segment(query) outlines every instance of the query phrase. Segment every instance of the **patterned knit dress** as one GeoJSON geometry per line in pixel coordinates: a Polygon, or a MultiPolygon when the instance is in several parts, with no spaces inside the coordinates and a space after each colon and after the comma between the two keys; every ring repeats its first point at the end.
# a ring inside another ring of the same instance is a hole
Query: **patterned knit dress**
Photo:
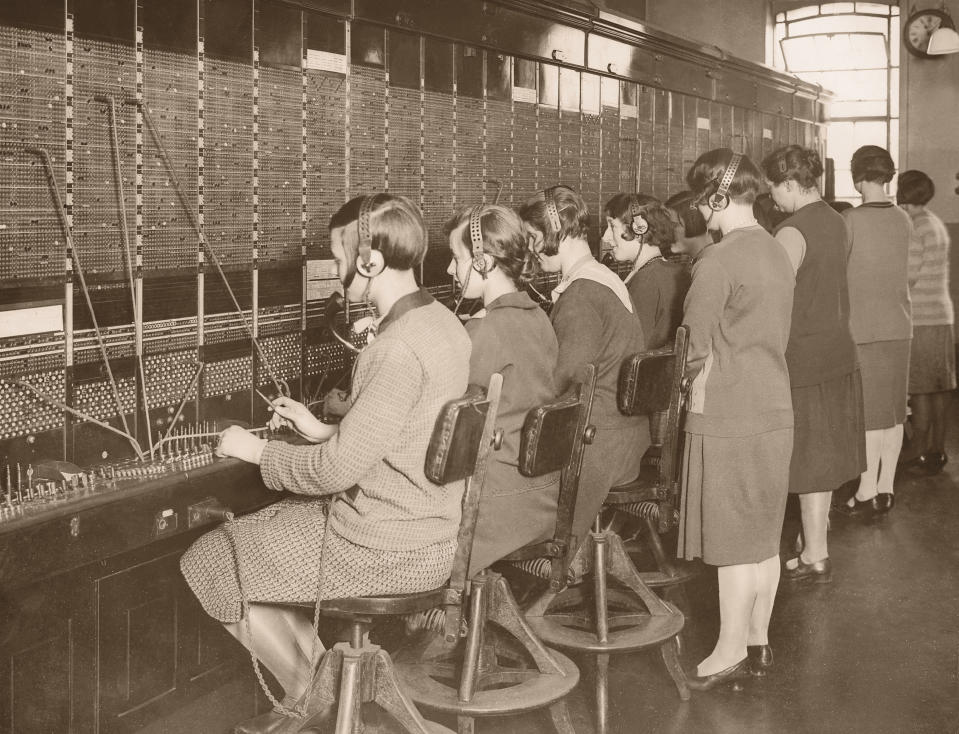
{"type": "Polygon", "coordinates": [[[425,457],[436,418],[443,404],[465,393],[469,368],[470,340],[455,317],[423,290],[400,299],[380,325],[378,337],[357,358],[351,393],[351,406],[336,435],[322,445],[298,446],[269,441],[261,458],[261,474],[269,489],[290,491],[296,495],[210,532],[199,538],[181,559],[182,573],[207,612],[223,623],[237,622],[242,616],[240,582],[249,602],[303,602],[348,596],[415,592],[439,586],[448,578],[456,545],[463,485],[437,486],[424,477],[425,457]],[[326,549],[320,558],[325,533],[326,549]]]}

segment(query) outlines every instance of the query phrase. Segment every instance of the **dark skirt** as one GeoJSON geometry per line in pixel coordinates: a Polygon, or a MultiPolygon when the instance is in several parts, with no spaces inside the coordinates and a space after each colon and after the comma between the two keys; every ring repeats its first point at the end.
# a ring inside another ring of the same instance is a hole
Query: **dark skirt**
{"type": "Polygon", "coordinates": [[[859,476],[866,469],[865,432],[861,375],[858,369],[851,373],[816,385],[791,388],[794,416],[794,442],[790,468],[789,492],[795,494],[830,491],[859,476]]]}
{"type": "MultiPolygon", "coordinates": [[[[238,622],[242,617],[241,598],[238,575],[242,576],[243,591],[250,602],[281,603],[314,602],[320,589],[320,555],[326,525],[325,500],[293,498],[287,499],[236,520],[232,528],[226,524],[200,537],[181,558],[181,570],[187,582],[208,614],[224,623],[238,622]]],[[[449,577],[456,545],[455,539],[418,549],[399,551],[375,549],[357,545],[330,529],[323,559],[322,597],[327,599],[366,595],[407,593],[432,589],[442,585],[449,577]]]]}
{"type": "Polygon", "coordinates": [[[910,340],[895,340],[858,344],[862,379],[865,426],[866,431],[890,428],[905,421],[910,354],[910,340]]]}
{"type": "Polygon", "coordinates": [[[683,486],[677,555],[688,560],[702,558],[705,563],[720,566],[757,563],[778,555],[788,489],[789,465],[793,439],[793,428],[784,428],[757,435],[733,438],[686,434],[683,462],[683,486]]]}
{"type": "Polygon", "coordinates": [[[955,342],[952,324],[928,326],[914,326],[910,360],[908,394],[924,394],[948,391],[956,388],[955,342]]]}

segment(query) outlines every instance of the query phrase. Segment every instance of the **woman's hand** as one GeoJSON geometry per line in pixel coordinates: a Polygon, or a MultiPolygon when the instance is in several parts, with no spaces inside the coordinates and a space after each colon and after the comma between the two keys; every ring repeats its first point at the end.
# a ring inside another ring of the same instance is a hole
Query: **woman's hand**
{"type": "Polygon", "coordinates": [[[258,437],[247,431],[237,426],[230,426],[220,434],[219,442],[216,448],[216,455],[223,457],[234,457],[253,464],[259,465],[263,451],[267,441],[258,437]]]}
{"type": "Polygon", "coordinates": [[[269,422],[269,426],[273,431],[285,426],[291,428],[309,441],[318,442],[327,440],[330,436],[330,427],[324,424],[310,412],[306,406],[288,397],[281,396],[272,401],[273,415],[269,422]]]}

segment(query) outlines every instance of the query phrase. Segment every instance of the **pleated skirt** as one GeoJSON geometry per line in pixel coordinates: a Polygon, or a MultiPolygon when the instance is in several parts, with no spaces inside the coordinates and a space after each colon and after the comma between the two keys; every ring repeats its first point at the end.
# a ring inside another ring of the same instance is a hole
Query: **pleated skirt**
{"type": "Polygon", "coordinates": [[[865,427],[861,375],[857,369],[851,373],[816,385],[796,387],[791,390],[794,414],[794,442],[790,468],[789,492],[796,494],[830,491],[859,476],[866,467],[865,444],[865,427]]]}
{"type": "Polygon", "coordinates": [[[756,563],[778,555],[788,489],[790,458],[793,441],[793,428],[786,428],[746,437],[717,437],[686,433],[683,463],[683,493],[681,504],[677,555],[688,560],[700,558],[706,563],[717,566],[756,563]]]}
{"type": "Polygon", "coordinates": [[[905,422],[910,355],[910,340],[893,340],[858,344],[860,367],[862,377],[865,426],[866,430],[878,430],[892,427],[905,422]]]}
{"type": "Polygon", "coordinates": [[[915,326],[913,330],[913,338],[911,346],[908,390],[909,394],[924,394],[948,391],[956,388],[956,348],[952,324],[928,326],[915,326]]]}

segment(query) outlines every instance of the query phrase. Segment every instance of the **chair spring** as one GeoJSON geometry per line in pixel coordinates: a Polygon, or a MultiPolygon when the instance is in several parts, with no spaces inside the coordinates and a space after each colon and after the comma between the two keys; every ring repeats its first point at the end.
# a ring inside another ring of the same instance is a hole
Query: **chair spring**
{"type": "Polygon", "coordinates": [[[657,503],[649,501],[638,502],[616,506],[615,509],[635,517],[647,518],[656,521],[659,519],[660,509],[657,503]]]}
{"type": "Polygon", "coordinates": [[[407,634],[412,634],[419,631],[442,632],[445,624],[446,612],[441,606],[424,611],[406,615],[404,619],[407,634]]]}
{"type": "Polygon", "coordinates": [[[534,577],[546,580],[549,580],[551,575],[551,560],[548,558],[536,558],[523,561],[516,561],[511,565],[534,577]]]}

